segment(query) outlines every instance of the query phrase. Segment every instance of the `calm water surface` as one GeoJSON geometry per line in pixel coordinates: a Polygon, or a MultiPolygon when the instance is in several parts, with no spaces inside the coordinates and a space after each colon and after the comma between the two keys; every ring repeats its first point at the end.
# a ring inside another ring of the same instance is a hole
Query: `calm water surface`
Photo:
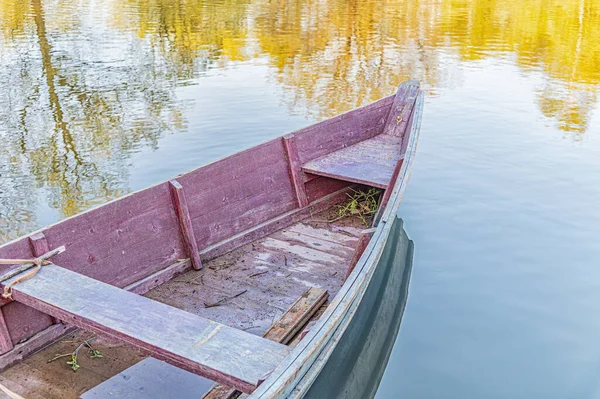
{"type": "Polygon", "coordinates": [[[0,243],[40,227],[278,135],[393,93],[397,84],[409,78],[422,80],[427,96],[421,139],[413,176],[401,211],[417,248],[410,297],[403,324],[377,396],[384,398],[600,398],[600,111],[600,2],[596,0],[428,0],[294,0],[0,0],[0,243]]]}

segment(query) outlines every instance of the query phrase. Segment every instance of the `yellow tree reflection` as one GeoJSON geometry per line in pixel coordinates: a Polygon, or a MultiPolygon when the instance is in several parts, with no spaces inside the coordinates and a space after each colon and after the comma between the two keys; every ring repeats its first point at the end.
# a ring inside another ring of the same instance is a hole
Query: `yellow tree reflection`
{"type": "Polygon", "coordinates": [[[167,56],[176,67],[180,78],[190,78],[200,70],[223,66],[227,61],[241,61],[249,58],[246,49],[246,40],[248,33],[246,11],[249,0],[223,0],[219,1],[203,0],[126,0],[114,2],[114,23],[118,28],[126,30],[134,29],[140,38],[150,37],[154,47],[160,48],[163,54],[167,56]]]}
{"type": "Polygon", "coordinates": [[[545,83],[537,92],[539,105],[545,115],[555,119],[562,130],[584,132],[600,81],[600,3],[590,0],[532,0],[528,1],[470,0],[442,0],[434,2],[390,0],[332,0],[324,2],[317,0],[256,0],[249,10],[257,28],[250,34],[255,34],[265,52],[269,54],[282,85],[293,88],[293,104],[312,109],[320,117],[326,117],[372,100],[390,92],[397,83],[409,76],[423,81],[430,88],[453,84],[454,75],[447,61],[454,55],[465,61],[481,60],[489,57],[515,55],[517,64],[524,70],[534,73],[543,71],[545,83]]]}

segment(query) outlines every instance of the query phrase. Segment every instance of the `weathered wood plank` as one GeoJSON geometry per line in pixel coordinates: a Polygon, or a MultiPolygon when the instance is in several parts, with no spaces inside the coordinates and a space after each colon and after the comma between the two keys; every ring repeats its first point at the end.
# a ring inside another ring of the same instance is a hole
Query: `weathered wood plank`
{"type": "Polygon", "coordinates": [[[293,185],[289,176],[289,167],[282,139],[278,138],[245,151],[233,155],[178,177],[178,181],[185,187],[193,226],[199,248],[206,247],[298,207],[293,185]]]}
{"type": "Polygon", "coordinates": [[[108,398],[119,399],[144,399],[155,398],[198,399],[200,395],[209,390],[213,382],[202,377],[186,371],[154,358],[148,357],[79,396],[83,399],[104,399],[108,398]]]}
{"type": "Polygon", "coordinates": [[[199,270],[203,267],[202,266],[199,255],[197,244],[192,225],[187,202],[183,187],[177,180],[171,180],[169,183],[173,204],[178,218],[181,232],[185,245],[186,251],[194,269],[199,270]]]}
{"type": "Polygon", "coordinates": [[[14,345],[29,339],[38,332],[41,331],[54,324],[55,319],[51,316],[29,307],[21,303],[13,301],[3,306],[2,310],[12,341],[14,345]]]}
{"type": "Polygon", "coordinates": [[[364,252],[367,246],[376,230],[375,228],[371,228],[362,231],[359,237],[359,239],[352,258],[350,262],[346,276],[346,280],[348,278],[354,269],[360,258],[364,252]]]}
{"type": "Polygon", "coordinates": [[[15,300],[69,322],[77,326],[101,333],[106,333],[149,352],[155,357],[218,382],[224,383],[244,392],[253,392],[262,377],[273,370],[289,351],[285,346],[273,342],[183,311],[95,280],[55,265],[43,266],[34,278],[21,282],[13,287],[13,296],[15,300]]]}
{"type": "MultiPolygon", "coordinates": [[[[263,335],[264,338],[284,344],[288,344],[308,322],[311,318],[319,309],[324,304],[328,297],[328,291],[312,287],[306,290],[278,320],[263,335]]],[[[231,399],[236,398],[242,393],[237,390],[231,388],[217,383],[214,387],[201,398],[204,399],[231,399]]]]}
{"type": "Polygon", "coordinates": [[[308,200],[305,187],[304,186],[304,180],[295,139],[293,134],[289,134],[283,137],[284,146],[286,151],[289,164],[291,178],[294,186],[299,208],[308,205],[308,200]]]}
{"type": "Polygon", "coordinates": [[[415,104],[416,98],[420,91],[419,88],[420,84],[419,81],[413,80],[405,82],[400,85],[394,98],[394,102],[386,119],[385,125],[383,129],[383,134],[388,135],[403,137],[406,129],[409,124],[409,119],[415,104]]]}
{"type": "Polygon", "coordinates": [[[301,169],[309,173],[381,188],[385,188],[389,183],[395,167],[399,161],[402,138],[389,135],[380,135],[339,150],[306,163],[301,169]]]}
{"type": "Polygon", "coordinates": [[[0,392],[3,392],[5,395],[0,394],[0,398],[5,399],[47,399],[47,398],[36,393],[29,392],[21,385],[3,377],[0,377],[0,392]],[[27,391],[27,396],[25,397],[20,394],[25,394],[27,391]]]}
{"type": "MultiPolygon", "coordinates": [[[[0,356],[0,371],[22,360],[26,357],[58,339],[63,336],[77,329],[77,327],[59,324],[43,329],[34,336],[21,343],[16,345],[15,349],[0,356]]],[[[192,269],[190,261],[186,259],[178,262],[143,279],[124,288],[138,295],[142,295],[177,276],[192,269]]],[[[30,319],[39,321],[45,323],[49,320],[55,319],[43,313],[14,301],[14,304],[6,308],[0,308],[10,311],[11,321],[11,327],[15,332],[19,333],[18,338],[12,341],[17,342],[27,338],[30,333],[31,324],[24,324],[21,329],[17,321],[25,322],[30,319]],[[19,308],[13,311],[13,307],[19,308]]],[[[33,327],[39,326],[37,322],[33,327]]],[[[41,324],[39,328],[45,324],[41,324]]]]}
{"type": "Polygon", "coordinates": [[[313,287],[307,290],[298,299],[282,316],[278,321],[274,323],[271,327],[263,336],[264,338],[287,345],[292,339],[326,301],[328,297],[328,291],[313,287]]]}
{"type": "Polygon", "coordinates": [[[222,206],[215,209],[210,213],[205,214],[196,218],[192,222],[196,236],[199,241],[198,245],[201,250],[215,243],[252,228],[260,224],[268,221],[287,212],[297,209],[297,204],[295,196],[290,198],[287,193],[274,191],[267,196],[263,192],[255,196],[248,197],[246,201],[238,201],[228,206],[222,206]]]}

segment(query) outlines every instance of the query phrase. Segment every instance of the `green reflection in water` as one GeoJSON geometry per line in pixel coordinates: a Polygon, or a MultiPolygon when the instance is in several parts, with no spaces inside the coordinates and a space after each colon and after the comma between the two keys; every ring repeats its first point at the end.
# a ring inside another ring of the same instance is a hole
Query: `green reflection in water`
{"type": "Polygon", "coordinates": [[[579,141],[586,131],[591,110],[596,106],[600,75],[600,3],[589,0],[442,0],[438,1],[362,0],[127,0],[102,3],[67,0],[0,0],[0,138],[4,142],[0,150],[0,243],[38,227],[36,208],[48,207],[56,211],[58,220],[128,192],[128,169],[131,156],[142,147],[154,147],[162,135],[187,130],[186,103],[177,99],[177,87],[198,84],[207,71],[258,59],[267,59],[272,77],[282,89],[284,102],[290,109],[316,119],[326,118],[389,94],[400,81],[410,78],[422,80],[430,95],[438,95],[443,88],[460,86],[460,72],[449,65],[474,65],[485,60],[500,58],[517,66],[526,75],[541,76],[535,92],[540,113],[552,120],[558,130],[579,141]]]}

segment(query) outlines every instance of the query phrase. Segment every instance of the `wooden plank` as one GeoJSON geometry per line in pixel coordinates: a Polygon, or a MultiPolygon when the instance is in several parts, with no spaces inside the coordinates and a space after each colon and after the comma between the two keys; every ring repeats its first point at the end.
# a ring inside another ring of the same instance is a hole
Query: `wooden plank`
{"type": "MultiPolygon", "coordinates": [[[[328,297],[328,291],[313,287],[305,291],[279,319],[263,335],[264,338],[287,345],[309,321],[312,317],[326,301],[328,297]]],[[[204,399],[233,399],[238,397],[242,393],[237,390],[231,388],[217,383],[214,387],[201,398],[204,399]]]]}
{"type": "Polygon", "coordinates": [[[402,138],[389,135],[380,135],[351,146],[344,148],[309,162],[301,167],[304,171],[309,173],[371,186],[379,188],[386,188],[390,181],[395,167],[401,158],[400,151],[402,138]]]}
{"type": "Polygon", "coordinates": [[[314,287],[311,287],[302,294],[286,312],[282,315],[280,319],[271,326],[263,336],[264,338],[287,345],[292,339],[326,301],[328,297],[328,291],[314,287]]]}
{"type": "MultiPolygon", "coordinates": [[[[251,196],[245,201],[239,201],[229,206],[223,206],[219,207],[212,212],[196,218],[192,221],[197,238],[204,237],[198,244],[201,249],[268,221],[294,209],[298,209],[295,196],[289,198],[288,193],[275,191],[266,196],[263,192],[257,195],[251,196]]],[[[288,177],[288,171],[285,172],[286,180],[288,177]]]]}
{"type": "Polygon", "coordinates": [[[400,85],[394,98],[393,104],[386,119],[385,125],[383,129],[383,134],[392,136],[403,137],[406,129],[409,124],[409,119],[415,104],[416,98],[420,91],[419,88],[420,84],[419,81],[413,80],[405,82],[400,85]]]}
{"type": "Polygon", "coordinates": [[[305,187],[304,186],[304,180],[295,139],[293,134],[289,134],[283,137],[284,146],[286,151],[289,164],[291,178],[294,186],[299,208],[308,205],[308,200],[305,187]]]}
{"type": "Polygon", "coordinates": [[[289,167],[282,139],[278,138],[245,151],[233,155],[179,177],[178,181],[185,187],[193,226],[199,249],[208,246],[232,236],[291,210],[297,207],[297,200],[293,185],[289,175],[289,167]]]}
{"type": "Polygon", "coordinates": [[[109,285],[55,265],[42,267],[34,278],[21,282],[13,287],[13,296],[15,300],[48,314],[67,320],[74,325],[99,333],[104,333],[149,352],[155,357],[187,370],[248,393],[254,390],[263,376],[271,372],[290,350],[282,345],[209,320],[109,285]]]}
{"type": "Polygon", "coordinates": [[[33,392],[28,392],[26,388],[21,385],[10,380],[0,376],[0,391],[4,393],[5,395],[0,394],[0,398],[5,399],[46,399],[48,398],[33,392]],[[26,397],[20,395],[22,394],[26,395],[26,397]]]}
{"type": "Polygon", "coordinates": [[[348,278],[354,269],[360,258],[364,252],[373,235],[376,230],[375,228],[371,228],[362,231],[359,238],[355,251],[349,265],[348,270],[346,275],[346,279],[348,278]]]}
{"type": "Polygon", "coordinates": [[[18,302],[13,301],[2,307],[2,310],[13,344],[16,345],[29,339],[39,332],[54,324],[54,318],[51,316],[18,302]]]}
{"type": "Polygon", "coordinates": [[[202,266],[200,259],[196,240],[192,226],[190,215],[183,187],[177,180],[171,180],[169,183],[173,204],[178,218],[181,232],[187,253],[192,265],[195,270],[200,270],[202,266]]]}
{"type": "Polygon", "coordinates": [[[117,399],[175,398],[180,399],[198,399],[203,393],[207,392],[214,383],[202,377],[186,371],[154,358],[148,357],[98,385],[81,395],[80,399],[104,399],[108,398],[117,399]]]}

